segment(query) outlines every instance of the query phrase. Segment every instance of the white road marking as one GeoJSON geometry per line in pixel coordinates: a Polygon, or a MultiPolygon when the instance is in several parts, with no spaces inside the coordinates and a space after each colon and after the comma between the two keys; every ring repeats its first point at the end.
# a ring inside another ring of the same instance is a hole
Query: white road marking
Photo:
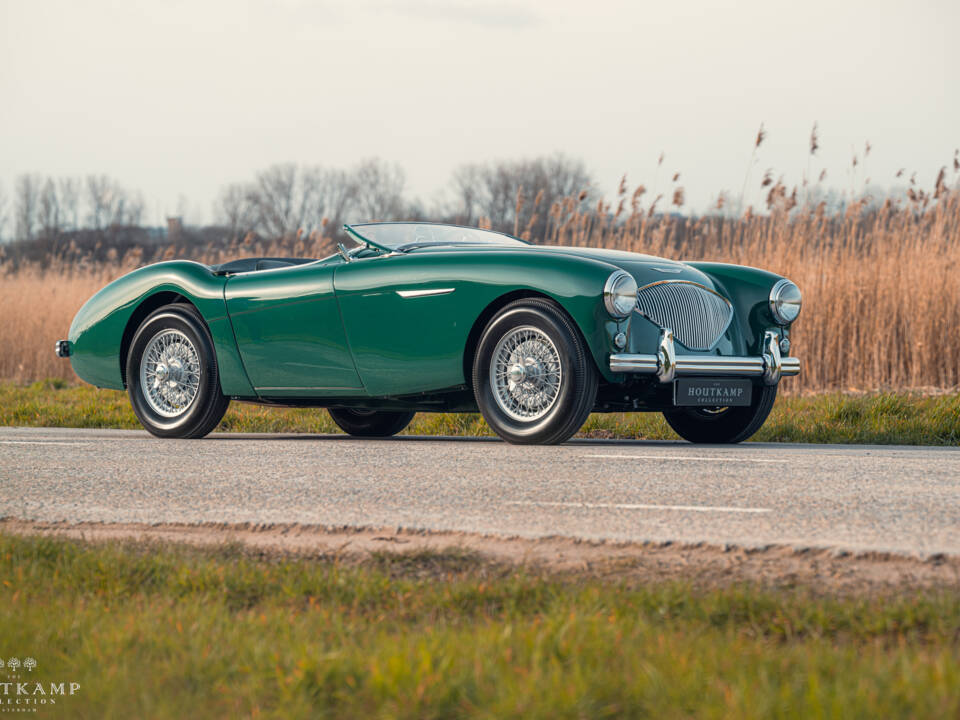
{"type": "Polygon", "coordinates": [[[20,440],[0,440],[0,444],[26,444],[49,445],[78,446],[91,444],[91,442],[79,442],[57,441],[42,441],[20,440]]]}
{"type": "Polygon", "coordinates": [[[581,457],[592,459],[623,459],[646,460],[668,460],[691,461],[712,461],[739,462],[764,463],[781,463],[788,462],[784,459],[769,459],[749,458],[737,456],[687,456],[665,455],[610,455],[588,454],[581,457]]]}
{"type": "Polygon", "coordinates": [[[652,504],[602,503],[552,502],[542,501],[508,501],[509,505],[560,507],[595,509],[659,510],[709,512],[756,513],[766,513],[772,510],[764,508],[752,508],[717,506],[658,505],[652,504]]]}

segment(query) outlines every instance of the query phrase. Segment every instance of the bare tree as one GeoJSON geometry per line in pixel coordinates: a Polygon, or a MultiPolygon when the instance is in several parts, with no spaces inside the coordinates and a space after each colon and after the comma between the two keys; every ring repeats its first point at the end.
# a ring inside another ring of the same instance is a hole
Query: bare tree
{"type": "Polygon", "coordinates": [[[358,185],[357,180],[344,170],[327,170],[315,179],[319,186],[322,203],[318,208],[320,212],[318,219],[321,223],[327,220],[327,234],[332,235],[340,230],[343,223],[347,221],[357,202],[357,193],[358,185]]]}
{"type": "Polygon", "coordinates": [[[104,175],[97,176],[91,175],[86,178],[85,186],[87,204],[89,213],[87,221],[89,226],[95,230],[101,230],[107,225],[113,201],[113,187],[109,178],[104,175]]]}
{"type": "Polygon", "coordinates": [[[55,238],[61,230],[61,211],[57,188],[53,180],[48,178],[44,184],[40,193],[37,218],[40,228],[41,235],[46,238],[55,238]]]}
{"type": "Polygon", "coordinates": [[[379,159],[374,158],[363,161],[354,171],[353,176],[356,188],[356,213],[364,220],[384,220],[399,219],[404,210],[403,192],[405,183],[405,173],[399,165],[387,163],[379,159]]]}
{"type": "Polygon", "coordinates": [[[65,177],[58,180],[58,193],[61,212],[61,221],[64,228],[74,230],[79,229],[79,203],[81,184],[79,178],[65,177]]]}
{"type": "Polygon", "coordinates": [[[455,198],[452,213],[456,222],[468,225],[476,224],[481,216],[485,216],[487,199],[484,194],[485,177],[484,168],[478,164],[468,164],[461,166],[454,171],[451,184],[455,198]]]}
{"type": "Polygon", "coordinates": [[[466,224],[476,224],[482,218],[489,220],[494,228],[510,232],[529,230],[533,237],[540,237],[545,233],[552,205],[564,198],[577,195],[593,186],[593,181],[582,161],[558,154],[529,160],[492,162],[487,164],[471,164],[462,166],[455,171],[451,183],[455,198],[451,214],[456,221],[466,224]]]}
{"type": "Polygon", "coordinates": [[[138,227],[142,224],[145,207],[145,202],[141,193],[132,194],[126,191],[122,191],[124,201],[121,214],[117,216],[115,221],[117,224],[138,227]]]}
{"type": "Polygon", "coordinates": [[[1,182],[0,185],[0,243],[2,243],[4,239],[4,232],[8,220],[7,213],[7,197],[1,182]]]}
{"type": "Polygon", "coordinates": [[[86,178],[86,194],[89,213],[87,222],[94,230],[101,230],[109,226],[140,225],[145,205],[141,194],[131,195],[116,182],[104,175],[91,175],[86,178]]]}
{"type": "Polygon", "coordinates": [[[302,221],[303,208],[307,201],[296,165],[291,164],[273,166],[259,173],[248,195],[248,199],[257,219],[257,225],[265,234],[276,237],[280,237],[297,230],[302,221]]]}
{"type": "Polygon", "coordinates": [[[16,227],[16,239],[23,241],[33,241],[36,226],[40,192],[42,179],[39,175],[23,174],[16,179],[14,190],[14,211],[16,227]]]}
{"type": "Polygon", "coordinates": [[[214,214],[217,222],[227,227],[231,236],[236,237],[242,235],[251,230],[255,229],[256,217],[248,197],[250,190],[248,185],[241,183],[232,183],[222,189],[214,205],[214,214]]]}
{"type": "Polygon", "coordinates": [[[524,185],[524,179],[520,163],[497,162],[485,165],[475,164],[462,166],[454,172],[453,187],[459,194],[460,206],[454,211],[460,222],[471,225],[475,224],[482,218],[489,220],[494,228],[503,230],[512,229],[514,209],[520,187],[524,185]]]}
{"type": "Polygon", "coordinates": [[[292,234],[301,229],[310,230],[324,229],[330,234],[348,213],[354,201],[355,182],[345,171],[328,169],[317,166],[301,168],[292,164],[273,165],[257,175],[253,183],[228,185],[222,190],[215,206],[215,213],[218,219],[235,236],[254,230],[268,237],[280,237],[292,234]]]}

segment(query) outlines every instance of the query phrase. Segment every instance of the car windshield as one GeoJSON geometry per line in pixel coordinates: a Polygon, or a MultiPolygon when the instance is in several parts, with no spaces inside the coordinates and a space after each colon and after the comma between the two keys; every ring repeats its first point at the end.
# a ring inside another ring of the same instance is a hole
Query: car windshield
{"type": "Polygon", "coordinates": [[[368,243],[385,250],[403,252],[420,247],[462,245],[488,245],[521,246],[527,243],[503,233],[488,230],[452,225],[429,223],[398,222],[346,225],[345,230],[355,239],[363,243],[368,243]]]}

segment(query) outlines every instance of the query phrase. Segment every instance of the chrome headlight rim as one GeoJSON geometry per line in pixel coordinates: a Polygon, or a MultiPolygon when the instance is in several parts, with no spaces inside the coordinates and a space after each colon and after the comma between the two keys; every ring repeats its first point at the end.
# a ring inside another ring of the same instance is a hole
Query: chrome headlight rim
{"type": "Polygon", "coordinates": [[[776,322],[782,326],[789,325],[797,319],[802,309],[802,294],[798,286],[789,279],[783,278],[775,283],[769,294],[769,306],[771,314],[776,322]],[[795,290],[795,299],[787,300],[788,294],[795,290]]]}
{"type": "Polygon", "coordinates": [[[615,318],[622,319],[629,317],[636,307],[638,286],[634,277],[629,273],[623,270],[616,270],[608,277],[605,283],[603,293],[604,304],[608,314],[615,318]]]}

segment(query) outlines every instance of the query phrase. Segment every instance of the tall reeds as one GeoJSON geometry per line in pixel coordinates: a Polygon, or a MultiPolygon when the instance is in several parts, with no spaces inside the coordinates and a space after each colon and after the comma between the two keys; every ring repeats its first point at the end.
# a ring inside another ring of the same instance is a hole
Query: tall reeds
{"type": "MultiPolygon", "coordinates": [[[[615,209],[605,202],[584,210],[581,194],[570,197],[545,210],[535,198],[531,209],[550,213],[545,235],[532,241],[579,246],[603,246],[685,260],[710,260],[762,267],[793,279],[804,292],[804,309],[793,334],[794,354],[804,359],[803,375],[785,384],[787,391],[898,389],[944,389],[960,387],[960,192],[946,188],[941,177],[933,194],[912,189],[911,200],[871,208],[865,200],[849,203],[843,211],[829,214],[823,204],[798,206],[796,189],[790,194],[780,182],[769,182],[769,214],[758,215],[749,210],[734,219],[718,214],[695,218],[657,214],[655,200],[643,207],[644,186],[631,191],[621,182],[615,209]]],[[[75,380],[67,362],[53,357],[54,340],[66,337],[72,317],[85,300],[108,281],[146,262],[172,257],[175,252],[161,249],[148,258],[139,249],[99,264],[52,258],[42,264],[21,266],[17,271],[0,274],[0,379],[22,382],[49,377],[75,380]]],[[[294,255],[318,257],[332,252],[330,239],[315,234],[272,243],[247,240],[219,250],[200,248],[190,258],[212,263],[249,255],[294,255]]],[[[683,203],[683,193],[672,191],[675,205],[683,203]]],[[[717,205],[722,208],[726,197],[721,195],[717,205]]]]}

